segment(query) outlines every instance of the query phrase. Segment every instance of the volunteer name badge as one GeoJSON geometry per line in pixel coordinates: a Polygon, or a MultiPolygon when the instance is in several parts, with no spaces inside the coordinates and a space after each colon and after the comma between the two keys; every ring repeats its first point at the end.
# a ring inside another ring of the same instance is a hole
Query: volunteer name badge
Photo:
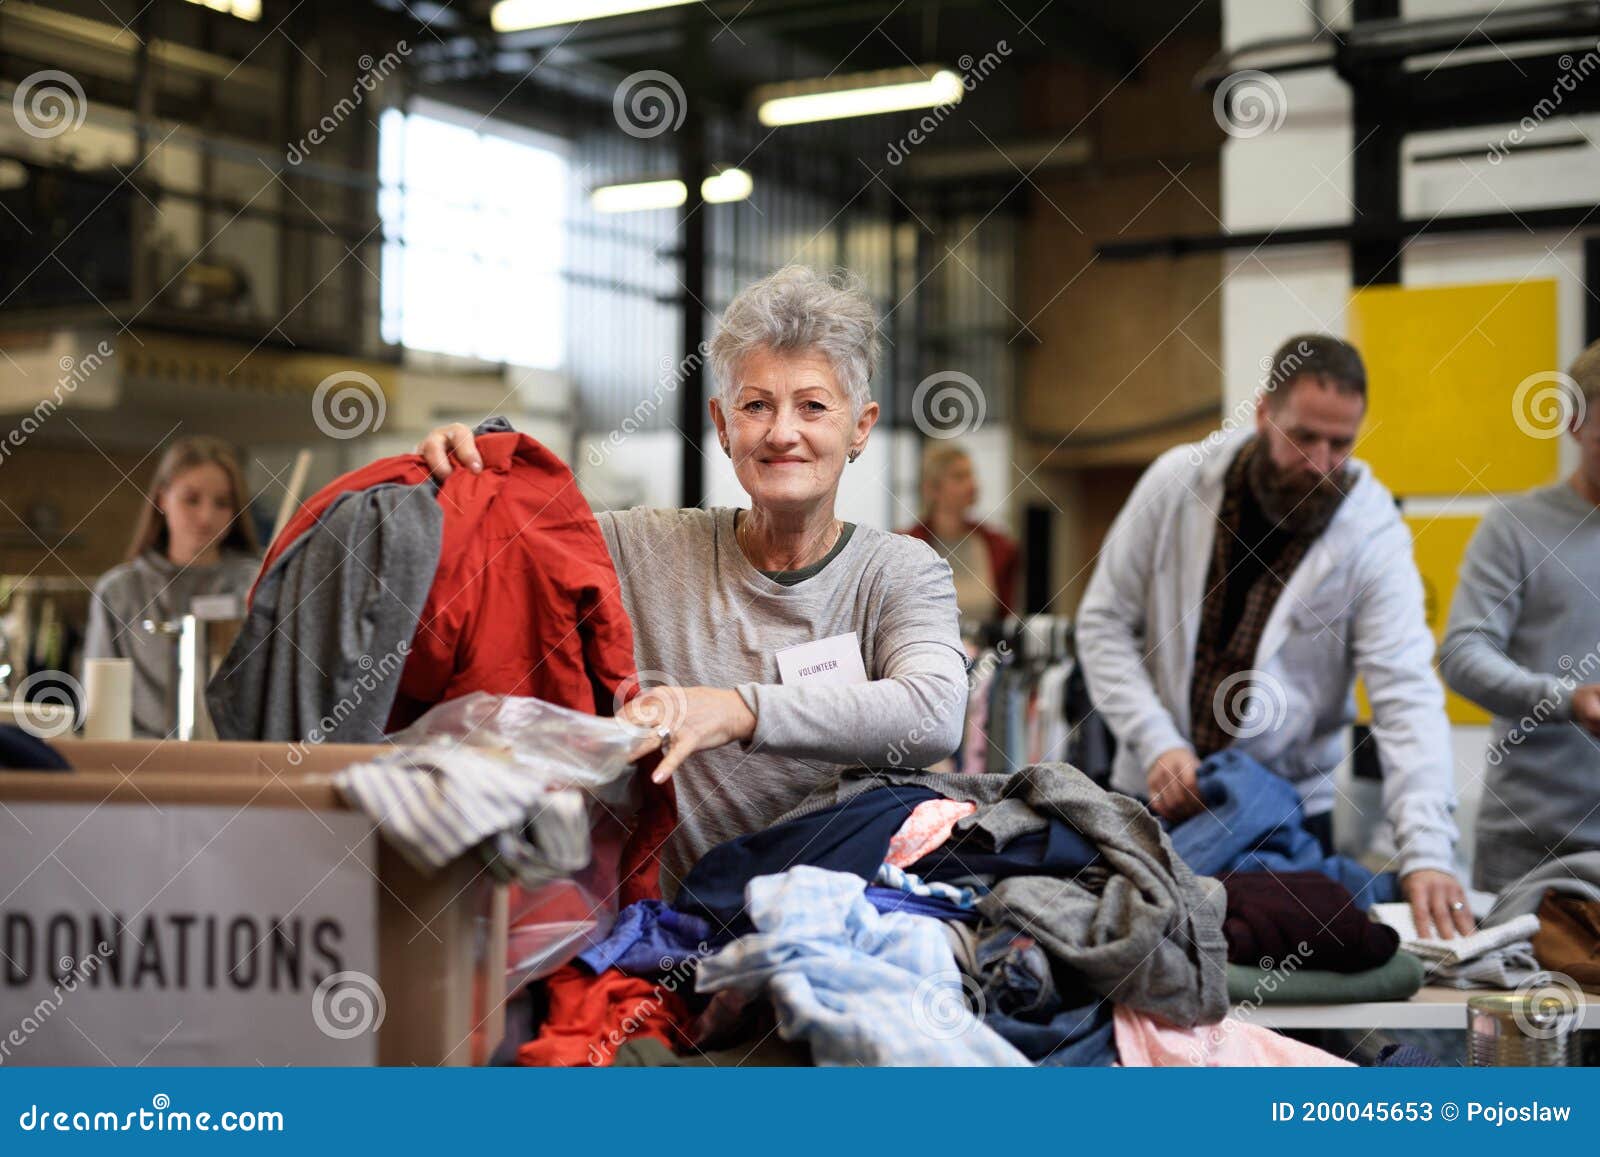
{"type": "Polygon", "coordinates": [[[864,684],[868,681],[856,631],[786,648],[776,652],[781,683],[787,686],[838,686],[864,684]]]}

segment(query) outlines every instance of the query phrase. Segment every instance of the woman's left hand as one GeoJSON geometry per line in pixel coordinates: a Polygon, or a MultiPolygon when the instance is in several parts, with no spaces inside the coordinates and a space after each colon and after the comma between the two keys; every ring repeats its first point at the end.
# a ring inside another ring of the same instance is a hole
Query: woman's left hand
{"type": "MultiPolygon", "coordinates": [[[[666,783],[684,759],[698,752],[749,739],[754,735],[756,718],[737,691],[722,688],[665,686],[649,688],[624,705],[618,717],[628,723],[656,732],[661,729],[667,730],[666,750],[651,777],[654,783],[666,783]]],[[[634,751],[635,759],[658,749],[663,743],[658,735],[653,735],[634,751]]]]}

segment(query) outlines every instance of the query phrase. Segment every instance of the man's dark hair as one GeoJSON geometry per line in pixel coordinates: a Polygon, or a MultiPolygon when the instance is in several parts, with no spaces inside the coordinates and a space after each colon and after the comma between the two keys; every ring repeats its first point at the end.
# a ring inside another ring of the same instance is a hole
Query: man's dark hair
{"type": "Polygon", "coordinates": [[[1312,333],[1294,336],[1282,344],[1274,354],[1265,384],[1268,395],[1278,402],[1292,384],[1304,378],[1311,378],[1342,393],[1367,398],[1366,372],[1360,354],[1351,344],[1330,335],[1312,333]]]}

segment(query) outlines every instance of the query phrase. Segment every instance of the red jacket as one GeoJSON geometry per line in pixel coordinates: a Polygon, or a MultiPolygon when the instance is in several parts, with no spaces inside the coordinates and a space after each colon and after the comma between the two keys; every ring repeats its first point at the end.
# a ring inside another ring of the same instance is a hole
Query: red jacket
{"type": "MultiPolygon", "coordinates": [[[[474,690],[538,698],[588,713],[612,714],[614,696],[635,671],[631,625],[623,607],[617,578],[600,530],[569,469],[544,447],[525,435],[485,434],[476,441],[485,463],[481,475],[457,468],[444,482],[437,497],[444,511],[440,561],[402,676],[388,730],[406,727],[431,706],[474,690]]],[[[429,471],[418,455],[385,458],[339,478],[308,500],[271,546],[262,573],[343,494],[383,484],[422,484],[429,471]]]]}
{"type": "MultiPolygon", "coordinates": [[[[996,596],[998,616],[1003,617],[1011,615],[1014,610],[1016,574],[1019,556],[1017,545],[1008,536],[981,523],[967,523],[968,531],[977,533],[986,544],[991,567],[990,586],[996,596]]],[[[934,542],[934,536],[927,526],[920,522],[901,532],[930,544],[934,542]]]]}
{"type": "MultiPolygon", "coordinates": [[[[459,467],[442,483],[437,497],[444,511],[439,565],[413,639],[387,726],[390,732],[411,724],[431,706],[473,691],[532,697],[590,713],[612,715],[619,689],[625,699],[636,689],[633,638],[614,567],[597,523],[569,468],[534,439],[514,433],[491,433],[475,440],[485,466],[480,475],[459,467]]],[[[342,495],[382,484],[423,484],[430,474],[420,455],[385,458],[340,477],[306,501],[268,550],[262,573],[342,495]]],[[[632,846],[622,874],[642,872],[674,822],[671,796],[645,782],[646,805],[632,846]]],[[[652,872],[640,895],[658,895],[652,872]]]]}

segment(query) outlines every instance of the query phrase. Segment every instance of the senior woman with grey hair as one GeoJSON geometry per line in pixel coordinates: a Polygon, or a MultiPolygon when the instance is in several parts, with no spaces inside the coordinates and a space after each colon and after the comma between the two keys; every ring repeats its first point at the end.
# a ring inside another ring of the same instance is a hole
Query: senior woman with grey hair
{"type": "MultiPolygon", "coordinates": [[[[663,883],[670,895],[696,858],[720,842],[767,826],[847,765],[923,767],[951,755],[961,740],[967,689],[952,570],[930,547],[910,537],[841,522],[833,510],[842,473],[862,452],[880,413],[868,391],[879,353],[877,311],[855,279],[790,266],[743,290],[727,307],[709,351],[719,393],[708,403],[711,418],[750,503],[749,509],[634,509],[597,515],[634,628],[637,666],[670,685],[652,687],[625,706],[622,717],[664,733],[657,781],[675,777],[680,820],[663,857],[663,883]]],[[[433,431],[419,448],[435,475],[482,467],[469,428],[459,424],[433,431]]]]}

